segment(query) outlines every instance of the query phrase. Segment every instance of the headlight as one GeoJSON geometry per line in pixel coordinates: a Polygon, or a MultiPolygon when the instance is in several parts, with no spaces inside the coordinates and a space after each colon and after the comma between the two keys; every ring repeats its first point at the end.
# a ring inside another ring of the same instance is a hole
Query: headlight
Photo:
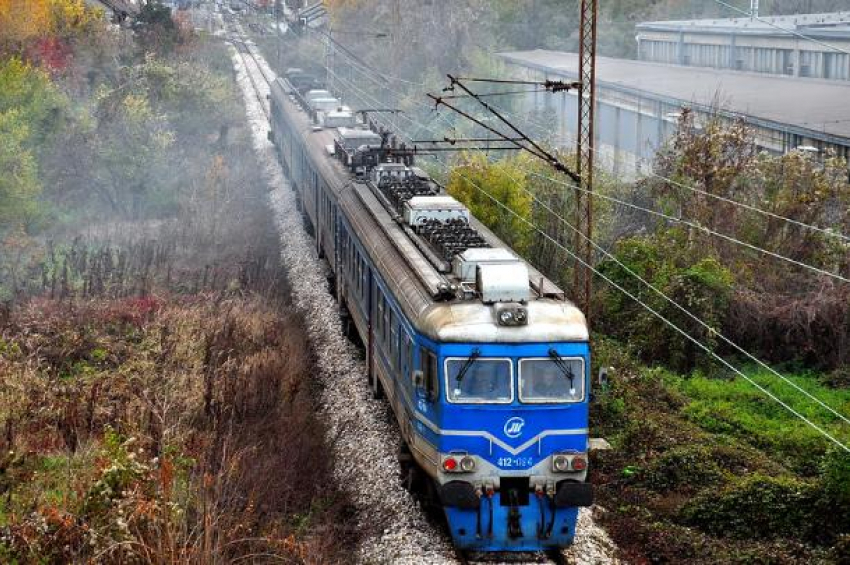
{"type": "Polygon", "coordinates": [[[588,462],[586,454],[582,453],[570,453],[566,454],[555,454],[552,458],[552,470],[558,473],[571,472],[580,472],[586,470],[588,466],[588,462]]]}
{"type": "Polygon", "coordinates": [[[467,455],[460,454],[458,455],[449,455],[443,459],[442,464],[443,471],[449,473],[470,473],[474,471],[476,467],[476,462],[474,457],[467,455]]]}
{"type": "Polygon", "coordinates": [[[470,472],[474,471],[476,465],[473,457],[466,456],[461,460],[460,467],[463,472],[470,472]]]}
{"type": "Polygon", "coordinates": [[[558,472],[568,472],[570,469],[570,463],[569,458],[565,455],[555,455],[552,460],[552,467],[553,471],[558,472]]]}
{"type": "Polygon", "coordinates": [[[503,326],[520,326],[528,324],[528,313],[525,307],[514,303],[497,305],[496,311],[498,323],[503,326]]]}

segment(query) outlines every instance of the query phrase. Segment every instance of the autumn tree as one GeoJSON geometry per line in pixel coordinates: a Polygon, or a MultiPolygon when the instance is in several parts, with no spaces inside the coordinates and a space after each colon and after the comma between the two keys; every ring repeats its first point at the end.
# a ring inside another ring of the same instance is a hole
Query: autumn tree
{"type": "Polygon", "coordinates": [[[29,225],[35,220],[38,208],[36,202],[41,190],[38,167],[38,158],[44,144],[62,125],[66,102],[54,87],[45,73],[15,58],[0,62],[0,155],[0,232],[13,225],[29,225]]]}
{"type": "Polygon", "coordinates": [[[19,111],[11,110],[0,113],[0,234],[7,228],[15,224],[26,223],[34,216],[36,209],[36,199],[40,192],[41,186],[38,178],[36,158],[28,147],[30,131],[19,111]]]}
{"type": "Polygon", "coordinates": [[[76,35],[89,31],[102,21],[103,11],[91,7],[83,0],[0,0],[0,53],[25,54],[35,55],[47,48],[44,42],[64,41],[76,35]]]}
{"type": "Polygon", "coordinates": [[[464,154],[459,164],[450,171],[447,189],[450,194],[467,205],[473,215],[497,234],[512,248],[521,254],[528,253],[531,241],[532,229],[526,222],[531,221],[532,199],[528,192],[524,190],[527,181],[525,173],[517,167],[517,161],[525,158],[507,159],[491,163],[483,154],[464,154]],[[504,206],[499,205],[496,201],[501,202],[504,206]]]}
{"type": "MultiPolygon", "coordinates": [[[[828,154],[820,158],[799,150],[777,155],[758,150],[748,127],[740,121],[728,121],[717,115],[697,124],[692,114],[684,111],[677,133],[657,155],[654,176],[637,184],[634,193],[647,207],[666,210],[671,216],[682,217],[699,229],[649,217],[614,249],[618,258],[681,303],[688,306],[715,328],[722,329],[736,341],[747,345],[765,358],[780,361],[802,360],[812,365],[834,368],[850,361],[850,289],[834,279],[757,251],[754,246],[845,277],[850,276],[850,243],[824,232],[850,233],[850,191],[846,160],[828,154]],[[727,286],[718,267],[734,273],[728,293],[718,290],[727,286]],[[822,228],[815,231],[786,221],[782,217],[822,228]],[[683,287],[669,286],[675,280],[689,283],[683,287]],[[755,207],[774,216],[754,212],[755,207]],[[706,230],[726,235],[720,238],[706,230]],[[725,304],[715,300],[724,295],[725,304]]],[[[640,316],[627,314],[615,301],[609,301],[611,327],[634,336],[643,335],[651,326],[637,327],[640,316]]],[[[602,265],[616,281],[622,273],[615,265],[602,265]]],[[[629,276],[621,280],[630,285],[629,276]]]]}
{"type": "MultiPolygon", "coordinates": [[[[774,217],[765,216],[729,202],[735,201],[804,223],[834,229],[842,234],[850,231],[850,185],[847,180],[847,162],[833,155],[827,155],[822,161],[801,151],[793,151],[779,156],[759,151],[749,127],[741,121],[728,122],[717,116],[697,125],[691,112],[684,111],[677,132],[656,158],[655,169],[659,175],[644,182],[659,206],[696,224],[807,263],[816,263],[847,275],[847,249],[822,232],[804,229],[774,217]]],[[[775,260],[743,250],[735,243],[712,236],[700,230],[692,230],[688,244],[701,253],[712,252],[728,264],[733,264],[746,254],[747,260],[742,266],[749,272],[770,272],[777,276],[775,288],[789,288],[789,280],[799,279],[800,272],[767,262],[775,260]]],[[[771,286],[761,276],[762,285],[771,286]]]]}

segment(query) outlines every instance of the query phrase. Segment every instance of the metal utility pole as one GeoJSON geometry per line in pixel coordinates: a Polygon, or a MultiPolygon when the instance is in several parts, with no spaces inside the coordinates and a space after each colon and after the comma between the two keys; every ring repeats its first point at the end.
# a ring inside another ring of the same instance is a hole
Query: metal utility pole
{"type": "Polygon", "coordinates": [[[597,12],[598,0],[581,0],[579,57],[578,128],[576,171],[580,178],[581,190],[575,192],[575,217],[577,233],[574,239],[574,251],[585,264],[581,265],[577,260],[575,266],[573,296],[590,322],[591,305],[593,252],[592,247],[593,205],[591,192],[593,188],[595,90],[596,74],[597,12]]]}
{"type": "Polygon", "coordinates": [[[283,0],[275,0],[274,7],[274,19],[276,43],[276,63],[278,72],[280,72],[281,62],[281,43],[282,39],[281,22],[281,13],[283,6],[282,7],[283,0]]]}
{"type": "Polygon", "coordinates": [[[329,27],[326,36],[325,54],[326,60],[326,67],[327,71],[326,76],[326,86],[327,90],[333,93],[333,72],[334,58],[334,42],[332,36],[332,31],[329,27]]]}
{"type": "MultiPolygon", "coordinates": [[[[391,58],[391,71],[394,76],[398,76],[399,72],[400,52],[401,46],[400,42],[401,26],[401,13],[399,0],[394,0],[392,11],[393,28],[392,31],[392,43],[393,55],[391,58]]],[[[398,131],[398,115],[394,114],[391,116],[393,129],[398,131]]],[[[386,89],[387,101],[389,103],[392,99],[389,89],[386,89]]],[[[399,99],[396,104],[400,103],[399,99]]]]}

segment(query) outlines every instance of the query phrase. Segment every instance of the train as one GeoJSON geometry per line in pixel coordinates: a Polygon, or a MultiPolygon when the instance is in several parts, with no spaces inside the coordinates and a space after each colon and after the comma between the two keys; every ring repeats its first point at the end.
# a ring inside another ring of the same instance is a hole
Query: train
{"type": "Polygon", "coordinates": [[[406,484],[440,507],[455,547],[471,552],[544,551],[570,546],[575,535],[579,507],[591,506],[594,496],[588,479],[590,370],[590,341],[585,316],[554,283],[521,258],[417,165],[418,148],[398,143],[392,132],[378,126],[372,113],[350,109],[309,72],[291,68],[271,84],[269,138],[293,188],[319,257],[327,260],[333,291],[353,335],[363,343],[371,393],[385,397],[398,423],[400,435],[399,469],[406,484]]]}

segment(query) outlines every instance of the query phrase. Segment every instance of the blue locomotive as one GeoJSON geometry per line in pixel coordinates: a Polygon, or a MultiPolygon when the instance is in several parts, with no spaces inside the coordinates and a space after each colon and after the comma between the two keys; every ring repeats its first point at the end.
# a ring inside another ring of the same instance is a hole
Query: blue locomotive
{"type": "Polygon", "coordinates": [[[375,395],[385,395],[397,419],[403,441],[402,470],[412,484],[417,474],[444,510],[453,541],[460,549],[480,551],[534,551],[568,546],[574,537],[578,508],[592,503],[588,472],[588,414],[590,353],[585,319],[559,288],[514,253],[414,164],[414,149],[395,143],[391,135],[345,107],[308,74],[294,68],[272,85],[270,138],[295,189],[318,252],[329,263],[337,297],[366,351],[370,385],[375,395]]]}

